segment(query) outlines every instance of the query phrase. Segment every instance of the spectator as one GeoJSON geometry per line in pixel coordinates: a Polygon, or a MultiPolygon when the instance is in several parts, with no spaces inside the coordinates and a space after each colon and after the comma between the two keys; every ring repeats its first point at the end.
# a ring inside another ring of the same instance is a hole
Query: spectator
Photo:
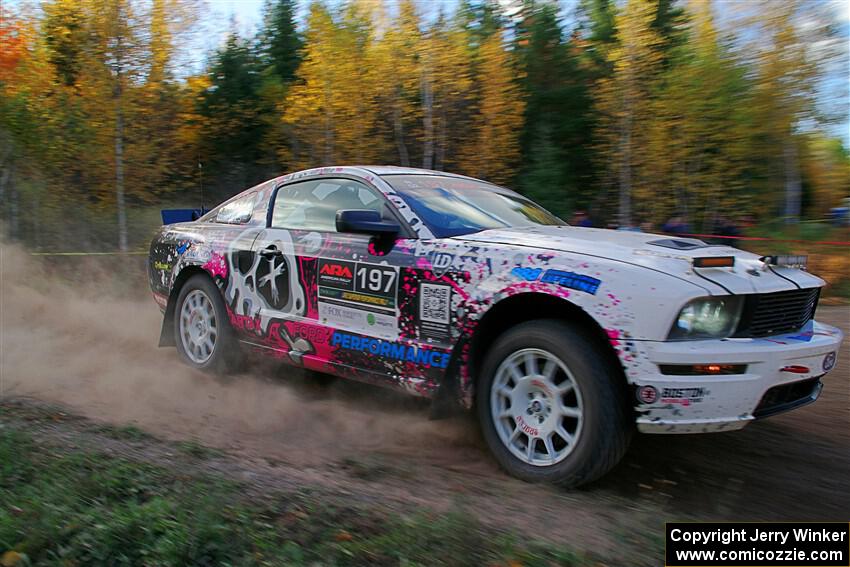
{"type": "Polygon", "coordinates": [[[574,214],[571,224],[572,226],[583,227],[593,227],[593,222],[584,210],[577,210],[574,214]]]}
{"type": "Polygon", "coordinates": [[[737,237],[741,236],[741,232],[734,222],[724,217],[719,217],[716,224],[715,233],[719,236],[730,237],[732,238],[725,238],[715,239],[717,244],[721,244],[734,247],[737,247],[739,242],[737,237]]]}
{"type": "Polygon", "coordinates": [[[674,235],[690,234],[691,232],[690,227],[680,213],[676,213],[661,227],[663,232],[674,235]]]}

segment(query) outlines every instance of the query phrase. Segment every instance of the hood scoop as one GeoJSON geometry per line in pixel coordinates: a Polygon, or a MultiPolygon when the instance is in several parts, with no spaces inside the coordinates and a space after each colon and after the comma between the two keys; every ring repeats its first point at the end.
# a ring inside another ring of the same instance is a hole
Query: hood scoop
{"type": "Polygon", "coordinates": [[[646,242],[649,244],[676,250],[692,250],[713,246],[698,239],[684,238],[670,238],[668,239],[662,239],[646,242]]]}

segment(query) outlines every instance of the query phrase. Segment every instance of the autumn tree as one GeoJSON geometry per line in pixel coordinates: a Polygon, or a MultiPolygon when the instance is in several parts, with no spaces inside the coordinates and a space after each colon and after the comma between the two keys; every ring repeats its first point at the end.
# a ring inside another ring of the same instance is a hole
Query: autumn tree
{"type": "MultiPolygon", "coordinates": [[[[433,139],[433,102],[428,97],[432,97],[433,81],[430,76],[434,71],[430,54],[426,51],[419,17],[414,0],[400,0],[398,7],[398,15],[389,25],[379,40],[373,41],[367,56],[369,69],[364,71],[372,76],[369,85],[374,85],[380,115],[379,126],[382,137],[391,137],[396,156],[391,161],[403,166],[413,166],[421,148],[424,136],[428,139],[429,149],[433,139]]],[[[432,154],[433,149],[420,152],[432,154]]]]}
{"type": "Polygon", "coordinates": [[[372,138],[377,114],[377,105],[363,64],[374,37],[370,19],[366,16],[369,6],[358,2],[351,3],[337,21],[326,6],[319,2],[312,2],[308,16],[303,59],[283,106],[282,122],[291,134],[289,146],[282,151],[282,158],[296,167],[375,161],[381,154],[380,142],[372,138]]]}
{"type": "MultiPolygon", "coordinates": [[[[142,202],[165,187],[173,171],[168,153],[170,135],[177,130],[169,111],[173,106],[174,80],[169,68],[173,53],[176,13],[191,12],[191,5],[185,0],[158,0],[138,4],[125,0],[107,2],[52,0],[42,3],[42,12],[31,16],[33,34],[14,89],[4,89],[0,96],[3,106],[17,99],[26,102],[10,119],[18,154],[26,156],[27,168],[13,184],[24,189],[41,222],[58,232],[76,216],[113,209],[118,249],[128,249],[130,224],[126,208],[142,202]],[[67,208],[68,200],[86,205],[82,207],[67,208]],[[50,215],[56,215],[60,222],[49,223],[50,215]],[[16,125],[29,124],[25,131],[16,125]]],[[[95,234],[91,230],[92,245],[101,245],[107,239],[105,233],[95,234]]]]}
{"type": "Polygon", "coordinates": [[[687,43],[676,48],[670,55],[668,68],[660,75],[652,103],[650,117],[644,126],[647,134],[646,178],[651,186],[669,198],[649,200],[652,208],[647,220],[661,222],[675,211],[703,224],[703,230],[710,232],[720,210],[735,210],[742,214],[753,199],[746,184],[754,124],[749,102],[752,96],[745,79],[746,71],[726,47],[715,25],[711,2],[707,0],[692,0],[688,5],[691,23],[688,29],[687,43]]]}
{"type": "Polygon", "coordinates": [[[482,41],[475,56],[478,98],[472,119],[471,132],[461,152],[460,167],[463,172],[497,183],[507,184],[514,179],[521,155],[519,139],[522,125],[525,102],[522,90],[516,79],[522,75],[517,67],[512,53],[505,49],[501,33],[494,33],[482,41]]]}
{"type": "Polygon", "coordinates": [[[641,197],[653,197],[655,189],[648,184],[643,166],[646,162],[646,128],[652,112],[652,95],[661,67],[661,52],[662,40],[652,26],[657,13],[654,0],[628,0],[615,16],[617,42],[607,49],[606,58],[612,69],[610,76],[599,79],[596,90],[596,108],[600,115],[596,135],[599,164],[609,172],[608,182],[618,188],[618,217],[621,225],[632,225],[632,199],[635,192],[641,197]]]}
{"type": "Polygon", "coordinates": [[[470,131],[473,117],[472,110],[475,104],[473,88],[472,49],[468,32],[441,14],[426,32],[421,44],[423,138],[422,167],[441,170],[459,168],[458,157],[470,131]]]}
{"type": "Polygon", "coordinates": [[[815,89],[823,70],[822,61],[827,59],[828,53],[818,51],[828,38],[830,24],[824,20],[820,6],[788,0],[779,0],[768,2],[754,2],[741,16],[740,22],[747,34],[755,34],[748,45],[752,63],[756,70],[754,107],[773,155],[765,156],[780,175],[772,174],[768,184],[773,194],[784,193],[783,215],[787,222],[797,222],[800,216],[802,191],[800,127],[807,122],[814,122],[816,118],[815,89]]]}

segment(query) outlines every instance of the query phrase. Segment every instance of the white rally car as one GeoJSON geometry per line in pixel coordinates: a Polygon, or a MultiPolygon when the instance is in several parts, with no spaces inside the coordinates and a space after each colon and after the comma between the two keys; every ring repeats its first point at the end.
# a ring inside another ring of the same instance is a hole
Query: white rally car
{"type": "Polygon", "coordinates": [[[802,258],[765,257],[697,240],[660,235],[571,227],[521,195],[485,182],[448,173],[404,168],[367,166],[320,168],[283,176],[245,191],[193,221],[192,211],[164,211],[164,218],[189,221],[165,225],[150,246],[150,284],[164,315],[160,345],[174,345],[185,361],[198,368],[221,370],[240,364],[245,353],[270,355],[308,370],[389,386],[434,399],[438,408],[454,402],[477,412],[485,439],[504,468],[519,478],[577,485],[600,477],[620,460],[634,429],[649,433],[692,433],[739,429],[755,419],[803,406],[819,397],[822,377],[835,366],[841,331],[813,320],[823,281],[805,271],[802,258]]]}

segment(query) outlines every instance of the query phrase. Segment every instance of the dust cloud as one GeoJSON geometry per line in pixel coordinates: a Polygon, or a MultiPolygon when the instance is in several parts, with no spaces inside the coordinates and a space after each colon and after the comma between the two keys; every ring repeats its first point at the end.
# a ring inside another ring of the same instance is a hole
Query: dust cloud
{"type": "Polygon", "coordinates": [[[365,452],[424,454],[461,451],[481,444],[469,418],[429,422],[427,404],[377,388],[340,381],[321,391],[299,370],[268,363],[256,364],[241,375],[213,377],[181,365],[174,348],[157,348],[161,319],[160,311],[146,290],[145,275],[141,259],[128,268],[126,258],[110,257],[100,260],[35,258],[19,247],[0,243],[0,372],[4,398],[29,397],[61,405],[92,419],[117,424],[132,424],[167,439],[192,439],[221,448],[246,451],[296,465],[311,466],[365,452]]]}

